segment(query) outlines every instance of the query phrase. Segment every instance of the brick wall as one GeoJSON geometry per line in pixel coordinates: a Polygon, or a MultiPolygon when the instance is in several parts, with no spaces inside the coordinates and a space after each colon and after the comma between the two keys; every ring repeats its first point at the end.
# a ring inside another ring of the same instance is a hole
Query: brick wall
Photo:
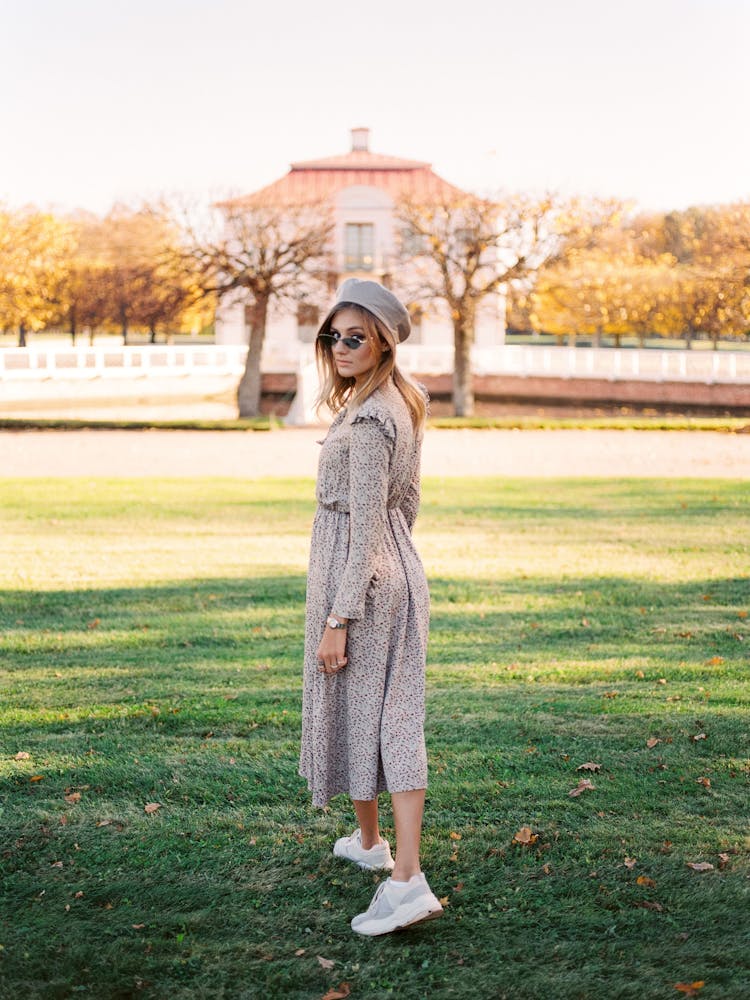
{"type": "MultiPolygon", "coordinates": [[[[732,410],[750,410],[750,384],[663,382],[626,379],[620,380],[543,377],[528,377],[493,375],[484,375],[473,378],[476,397],[488,403],[507,403],[511,402],[577,406],[617,404],[634,406],[732,410]]],[[[296,376],[292,374],[264,374],[262,378],[263,409],[285,414],[296,388],[296,376]]],[[[416,375],[417,380],[424,384],[434,399],[450,399],[452,388],[452,375],[416,375]]]]}

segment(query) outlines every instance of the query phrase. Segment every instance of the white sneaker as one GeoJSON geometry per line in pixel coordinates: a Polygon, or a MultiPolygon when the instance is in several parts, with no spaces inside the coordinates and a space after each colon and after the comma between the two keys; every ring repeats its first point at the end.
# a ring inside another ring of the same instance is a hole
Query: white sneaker
{"type": "Polygon", "coordinates": [[[386,839],[381,838],[380,843],[366,850],[362,847],[361,838],[361,831],[358,827],[349,837],[339,838],[335,843],[333,850],[334,856],[352,861],[364,869],[369,870],[384,869],[389,871],[393,869],[394,863],[390,850],[389,843],[386,839]]]}
{"type": "Polygon", "coordinates": [[[391,932],[430,919],[440,917],[443,912],[443,907],[430,889],[424,874],[420,873],[411,877],[405,886],[394,886],[391,877],[380,884],[367,911],[354,917],[351,922],[352,929],[361,935],[374,936],[391,932]]]}

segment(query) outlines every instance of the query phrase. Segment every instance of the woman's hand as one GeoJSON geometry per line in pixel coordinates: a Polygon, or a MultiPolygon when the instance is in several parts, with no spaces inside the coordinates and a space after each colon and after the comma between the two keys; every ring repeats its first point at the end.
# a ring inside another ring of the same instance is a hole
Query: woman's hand
{"type": "Polygon", "coordinates": [[[319,671],[328,674],[335,674],[344,668],[348,662],[345,654],[347,634],[347,629],[333,629],[326,626],[320,643],[317,652],[318,667],[319,671]]]}

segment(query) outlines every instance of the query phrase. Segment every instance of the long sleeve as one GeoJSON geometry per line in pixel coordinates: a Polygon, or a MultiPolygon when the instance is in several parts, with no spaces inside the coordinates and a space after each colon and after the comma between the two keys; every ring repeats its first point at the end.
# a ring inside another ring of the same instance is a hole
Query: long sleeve
{"type": "Polygon", "coordinates": [[[366,592],[375,573],[386,525],[390,461],[395,438],[394,429],[376,417],[362,414],[352,423],[349,460],[350,483],[349,494],[349,523],[350,531],[348,557],[331,613],[350,620],[364,617],[366,592]]]}
{"type": "Polygon", "coordinates": [[[418,455],[414,463],[412,477],[401,503],[401,509],[407,523],[410,532],[412,533],[419,509],[421,496],[420,466],[419,457],[418,455]]]}

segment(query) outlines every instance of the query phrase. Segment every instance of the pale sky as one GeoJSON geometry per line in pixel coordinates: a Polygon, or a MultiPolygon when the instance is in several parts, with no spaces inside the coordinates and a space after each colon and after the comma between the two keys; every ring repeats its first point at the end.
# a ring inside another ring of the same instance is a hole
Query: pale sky
{"type": "Polygon", "coordinates": [[[253,191],[285,174],[290,162],[348,152],[352,126],[369,126],[373,151],[431,162],[436,172],[460,187],[476,191],[548,189],[622,197],[656,210],[750,198],[750,58],[750,0],[467,0],[384,0],[368,5],[343,1],[275,0],[264,5],[254,0],[0,0],[0,201],[103,212],[117,199],[129,201],[182,192],[203,198],[253,191]]]}

